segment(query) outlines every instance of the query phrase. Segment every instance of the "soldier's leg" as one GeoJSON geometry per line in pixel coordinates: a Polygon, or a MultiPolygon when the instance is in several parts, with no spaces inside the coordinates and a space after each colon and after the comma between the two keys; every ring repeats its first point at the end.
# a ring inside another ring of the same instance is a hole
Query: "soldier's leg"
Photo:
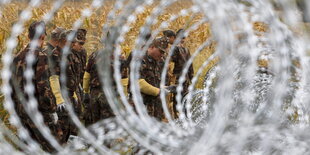
{"type": "Polygon", "coordinates": [[[92,109],[90,101],[89,103],[85,104],[86,107],[87,105],[87,107],[84,112],[84,115],[83,118],[84,116],[85,126],[90,126],[92,123],[92,109]]]}
{"type": "Polygon", "coordinates": [[[100,108],[102,103],[100,102],[100,98],[101,94],[102,94],[100,89],[96,89],[92,91],[91,94],[92,98],[91,96],[91,105],[92,111],[91,109],[92,124],[93,124],[100,120],[101,118],[100,108]]]}
{"type": "MultiPolygon", "coordinates": [[[[81,113],[81,103],[77,101],[74,97],[70,97],[71,102],[73,105],[75,114],[77,115],[80,120],[82,119],[80,119],[81,113]]],[[[69,119],[70,131],[70,135],[68,136],[73,135],[77,136],[78,134],[78,128],[74,123],[70,117],[69,119]]]]}
{"type": "Polygon", "coordinates": [[[60,139],[60,143],[63,144],[67,143],[68,139],[70,135],[70,124],[69,119],[70,119],[67,113],[68,112],[57,112],[58,116],[58,124],[57,124],[60,128],[62,132],[62,134],[59,139],[60,139]]]}
{"type": "Polygon", "coordinates": [[[22,122],[24,126],[28,131],[29,132],[31,137],[36,141],[37,141],[38,145],[39,143],[40,145],[43,150],[51,153],[56,151],[55,148],[53,148],[47,140],[43,137],[41,133],[37,128],[33,122],[28,118],[24,118],[22,121],[22,122]]]}
{"type": "Polygon", "coordinates": [[[77,116],[78,116],[79,120],[82,120],[83,119],[82,114],[82,105],[81,101],[82,102],[79,98],[80,97],[70,97],[71,102],[73,105],[74,111],[77,116]]]}
{"type": "Polygon", "coordinates": [[[56,125],[54,121],[54,120],[53,116],[54,117],[52,113],[42,113],[44,120],[45,125],[48,126],[51,132],[51,133],[56,139],[59,143],[61,143],[61,139],[59,138],[61,138],[63,134],[62,130],[58,124],[58,121],[56,125]]]}
{"type": "Polygon", "coordinates": [[[115,116],[112,109],[111,108],[108,102],[104,93],[102,92],[101,92],[98,99],[98,103],[100,111],[100,119],[106,119],[112,117],[114,117],[115,116]]]}

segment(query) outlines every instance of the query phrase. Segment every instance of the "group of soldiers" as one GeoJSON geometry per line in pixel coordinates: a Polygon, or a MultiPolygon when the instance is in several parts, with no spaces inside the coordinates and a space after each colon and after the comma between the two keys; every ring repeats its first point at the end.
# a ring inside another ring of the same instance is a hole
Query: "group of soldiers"
{"type": "MultiPolygon", "coordinates": [[[[68,104],[71,104],[78,118],[88,126],[97,122],[97,121],[115,116],[109,104],[105,95],[98,71],[98,65],[102,60],[100,51],[96,51],[88,56],[84,46],[87,32],[85,29],[69,30],[59,27],[55,28],[51,33],[49,42],[45,43],[46,31],[45,23],[41,21],[35,21],[29,27],[28,32],[29,44],[15,56],[12,65],[12,77],[10,82],[13,91],[11,96],[14,103],[15,109],[21,120],[22,125],[27,129],[31,137],[39,143],[44,151],[54,152],[55,148],[47,141],[41,132],[36,126],[34,122],[33,110],[27,106],[34,97],[37,101],[38,111],[42,114],[45,125],[48,126],[52,134],[58,141],[62,145],[67,143],[69,136],[78,134],[78,129],[69,116],[68,109],[68,104]],[[33,69],[33,74],[29,74],[28,69],[33,69]],[[33,84],[34,90],[29,88],[29,84],[33,84]],[[29,58],[34,56],[33,62],[29,58]]],[[[163,69],[168,50],[175,40],[177,35],[183,35],[182,28],[176,33],[169,30],[163,31],[164,37],[154,39],[148,47],[144,56],[140,58],[141,64],[138,82],[140,86],[140,91],[145,105],[150,116],[161,121],[165,119],[159,95],[161,90],[167,95],[173,96],[177,84],[183,68],[190,55],[189,51],[184,45],[185,37],[183,36],[181,42],[173,49],[174,53],[171,60],[171,64],[175,64],[172,71],[168,73],[166,85],[164,89],[160,89],[161,74],[163,69]]],[[[121,63],[122,80],[124,86],[128,91],[128,98],[130,102],[133,102],[128,84],[129,66],[133,58],[131,53],[127,59],[124,56],[120,57],[121,63]]],[[[182,95],[187,94],[187,88],[193,75],[193,68],[191,65],[184,79],[182,95]]],[[[174,97],[172,96],[173,110],[177,119],[176,105],[174,97]]],[[[151,35],[147,34],[144,40],[149,40],[151,35]]],[[[115,80],[112,85],[116,89],[115,80]]],[[[111,72],[113,72],[112,65],[111,63],[111,72]]]]}

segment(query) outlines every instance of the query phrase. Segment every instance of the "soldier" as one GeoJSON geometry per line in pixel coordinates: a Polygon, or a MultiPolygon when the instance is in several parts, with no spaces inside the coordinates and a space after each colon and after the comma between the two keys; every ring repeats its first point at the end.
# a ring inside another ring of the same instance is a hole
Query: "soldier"
{"type": "MultiPolygon", "coordinates": [[[[81,63],[80,65],[79,63],[79,67],[81,71],[80,74],[80,78],[81,83],[80,88],[82,88],[83,77],[85,72],[86,66],[87,56],[87,52],[85,48],[83,47],[86,41],[86,37],[87,31],[84,29],[78,29],[77,32],[77,40],[73,43],[77,43],[75,44],[77,45],[73,46],[73,50],[77,51],[79,51],[75,53],[77,53],[77,57],[80,59],[81,63]]],[[[81,92],[79,93],[84,93],[82,92],[81,92]]]]}
{"type": "Polygon", "coordinates": [[[38,108],[43,116],[44,122],[51,130],[52,133],[56,138],[62,135],[61,130],[58,130],[57,123],[58,117],[56,113],[56,105],[55,98],[51,90],[50,84],[48,80],[49,75],[47,59],[47,54],[42,51],[45,35],[46,37],[45,24],[43,21],[39,22],[35,21],[30,25],[28,37],[32,43],[29,43],[25,49],[24,49],[16,55],[13,61],[12,78],[10,82],[13,87],[12,99],[13,99],[17,113],[21,119],[23,125],[29,132],[31,137],[39,143],[40,143],[44,151],[53,152],[55,150],[42,135],[38,129],[28,115],[21,102],[29,102],[29,95],[25,89],[26,79],[24,75],[25,70],[27,66],[26,57],[31,54],[33,54],[35,58],[35,62],[33,63],[32,68],[34,72],[32,79],[35,89],[34,95],[38,102],[38,108]],[[38,44],[34,47],[32,44],[35,40],[38,44]]]}
{"type": "MultiPolygon", "coordinates": [[[[110,118],[115,116],[112,110],[102,89],[102,83],[100,82],[100,78],[98,74],[97,66],[99,61],[102,61],[102,57],[101,57],[99,52],[93,52],[90,56],[88,60],[88,62],[84,76],[83,86],[84,92],[86,95],[84,96],[89,96],[90,100],[88,105],[88,109],[87,116],[85,119],[85,125],[88,126],[102,119],[110,118]]],[[[121,72],[125,72],[122,70],[126,67],[122,66],[124,65],[124,61],[120,60],[121,62],[121,72]]],[[[112,85],[114,90],[117,91],[116,84],[114,80],[112,85]]],[[[112,73],[110,74],[112,79],[113,79],[113,64],[111,64],[111,69],[112,73]]]]}
{"type": "Polygon", "coordinates": [[[54,29],[51,33],[50,39],[51,38],[49,42],[47,42],[47,45],[43,51],[44,52],[48,55],[48,63],[50,71],[50,72],[54,73],[55,72],[54,68],[55,68],[54,64],[51,58],[52,56],[52,52],[58,45],[60,41],[59,38],[60,38],[60,34],[65,31],[65,29],[61,27],[58,27],[54,29]]]}
{"type": "Polygon", "coordinates": [[[82,103],[82,104],[79,110],[80,112],[80,119],[82,120],[85,114],[85,113],[81,111],[87,111],[85,104],[83,101],[84,100],[83,84],[83,78],[85,71],[86,67],[87,55],[86,49],[83,47],[86,41],[86,37],[87,31],[84,29],[78,29],[77,32],[76,41],[73,42],[72,50],[75,55],[79,60],[79,63],[75,64],[78,66],[79,75],[79,79],[78,88],[76,93],[76,97],[77,97],[80,103],[82,103]]]}
{"type": "Polygon", "coordinates": [[[50,39],[48,43],[47,41],[47,47],[45,49],[46,52],[51,53],[52,51],[53,50],[58,46],[59,42],[59,38],[61,33],[65,31],[65,29],[61,27],[56,27],[51,33],[50,39]]]}
{"type": "MultiPolygon", "coordinates": [[[[180,77],[183,69],[186,63],[189,59],[191,55],[190,54],[189,50],[184,45],[186,37],[182,36],[182,40],[181,41],[176,47],[171,58],[172,62],[174,62],[174,67],[173,71],[174,79],[171,81],[175,81],[176,86],[178,84],[178,80],[180,77]]],[[[183,90],[181,94],[182,94],[183,97],[188,91],[188,88],[189,86],[194,73],[192,64],[191,64],[185,76],[185,81],[183,84],[183,90]]],[[[174,102],[173,106],[175,117],[175,118],[177,117],[176,102],[174,97],[174,102]]],[[[182,34],[184,30],[182,29],[181,29],[177,31],[177,35],[184,35],[182,34]]]]}
{"type": "MultiPolygon", "coordinates": [[[[124,62],[124,66],[123,66],[126,70],[127,75],[125,77],[124,75],[124,79],[122,76],[122,83],[124,86],[125,91],[126,89],[126,95],[128,95],[128,87],[129,83],[128,85],[129,79],[128,80],[129,74],[129,72],[130,64],[132,60],[132,53],[131,51],[128,57],[124,62]]],[[[142,48],[144,47],[146,42],[150,39],[151,35],[151,33],[147,33],[144,37],[143,43],[142,44],[142,48]]]]}
{"type": "Polygon", "coordinates": [[[81,98],[78,93],[79,91],[79,86],[81,83],[81,75],[82,69],[80,66],[81,63],[83,63],[79,58],[79,53],[83,47],[80,46],[85,43],[77,38],[77,33],[71,30],[61,33],[60,38],[60,42],[56,49],[53,50],[52,58],[55,65],[55,73],[51,75],[49,79],[51,83],[53,93],[56,98],[57,108],[57,112],[59,116],[59,122],[61,125],[63,132],[63,137],[61,137],[61,142],[63,143],[67,142],[68,138],[69,138],[70,134],[77,135],[77,129],[73,122],[69,121],[69,116],[66,110],[66,104],[60,90],[60,83],[59,78],[61,74],[61,70],[60,65],[62,59],[63,53],[63,49],[67,43],[70,47],[70,51],[66,58],[67,61],[66,68],[63,72],[65,72],[65,76],[67,77],[65,86],[61,86],[67,90],[70,102],[73,104],[74,110],[78,117],[81,119],[82,109],[82,104],[81,98]],[[74,33],[73,40],[68,44],[67,35],[74,33]]]}
{"type": "Polygon", "coordinates": [[[88,62],[84,76],[83,86],[84,92],[90,99],[89,103],[87,106],[88,108],[87,115],[85,118],[85,125],[88,126],[102,119],[108,118],[110,117],[114,117],[114,116],[113,112],[108,103],[104,93],[102,89],[102,84],[101,84],[97,69],[97,62],[102,60],[101,59],[100,55],[99,57],[99,52],[93,52],[89,57],[88,62]]]}
{"type": "MultiPolygon", "coordinates": [[[[146,54],[142,60],[141,65],[141,67],[139,71],[140,75],[139,81],[140,89],[142,95],[143,101],[146,106],[149,115],[154,117],[158,119],[158,120],[162,120],[165,118],[164,115],[163,110],[160,103],[161,103],[160,96],[159,98],[160,91],[159,87],[161,79],[161,67],[160,62],[168,46],[168,42],[162,39],[155,39],[151,44],[147,50],[146,54]]],[[[171,90],[169,89],[165,91],[169,92],[171,90]]],[[[131,94],[130,97],[132,97],[131,94]]]]}
{"type": "MultiPolygon", "coordinates": [[[[166,46],[171,45],[174,43],[176,36],[175,32],[171,30],[165,30],[164,32],[163,30],[164,37],[160,38],[163,40],[167,41],[168,43],[168,45],[166,46]]],[[[173,66],[172,62],[169,62],[168,71],[166,78],[166,84],[167,86],[170,82],[171,84],[171,78],[173,78],[172,72],[173,66]]],[[[162,67],[163,68],[165,61],[166,58],[168,53],[166,52],[163,57],[162,59],[163,59],[161,63],[162,67]]]]}
{"type": "MultiPolygon", "coordinates": [[[[91,54],[88,59],[88,62],[84,76],[83,83],[83,87],[86,98],[90,98],[89,103],[86,99],[88,110],[87,115],[85,119],[85,125],[88,126],[102,119],[110,118],[115,116],[112,110],[102,89],[103,85],[100,81],[100,76],[99,78],[97,67],[99,63],[97,62],[102,62],[102,55],[100,55],[102,51],[96,51],[91,54]]],[[[123,86],[125,95],[126,95],[127,91],[127,87],[128,79],[127,74],[128,71],[127,62],[124,55],[119,56],[120,66],[121,78],[122,78],[121,82],[123,86]]],[[[114,51],[115,40],[113,38],[117,36],[119,32],[115,31],[115,27],[111,27],[109,32],[107,34],[107,40],[106,44],[111,45],[112,51],[114,51]]],[[[113,79],[114,70],[113,63],[114,55],[111,55],[111,61],[110,68],[111,72],[112,86],[115,92],[117,92],[116,83],[113,79]]]]}
{"type": "MultiPolygon", "coordinates": [[[[174,43],[176,36],[175,32],[171,30],[165,30],[164,32],[163,30],[164,37],[160,38],[162,41],[166,41],[168,43],[167,46],[168,48],[168,45],[172,45],[174,43]]],[[[170,85],[171,81],[172,82],[171,80],[173,77],[172,71],[173,67],[173,63],[171,62],[169,62],[168,69],[166,77],[166,85],[170,85]]],[[[168,54],[168,52],[166,52],[163,56],[161,62],[160,62],[162,70],[161,68],[162,71],[165,63],[165,60],[168,54]]],[[[168,96],[168,101],[169,101],[171,97],[168,96]]]]}

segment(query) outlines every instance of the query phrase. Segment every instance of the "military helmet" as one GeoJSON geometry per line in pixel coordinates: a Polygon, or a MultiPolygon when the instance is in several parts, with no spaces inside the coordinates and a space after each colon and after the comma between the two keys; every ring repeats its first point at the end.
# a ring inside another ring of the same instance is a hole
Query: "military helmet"
{"type": "Polygon", "coordinates": [[[163,38],[158,38],[154,40],[153,41],[151,45],[152,46],[153,46],[160,49],[162,52],[166,53],[166,49],[168,48],[168,39],[167,41],[166,37],[161,37],[163,38]]]}

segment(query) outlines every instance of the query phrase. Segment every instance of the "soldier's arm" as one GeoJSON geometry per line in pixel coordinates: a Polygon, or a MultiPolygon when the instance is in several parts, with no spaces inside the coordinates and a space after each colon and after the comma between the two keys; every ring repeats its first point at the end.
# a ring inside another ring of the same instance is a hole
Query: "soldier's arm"
{"type": "Polygon", "coordinates": [[[192,79],[194,75],[193,64],[191,64],[188,72],[189,78],[190,79],[192,79]]]}
{"type": "MultiPolygon", "coordinates": [[[[189,68],[188,73],[189,79],[192,79],[194,75],[193,63],[192,62],[189,68]]],[[[191,56],[190,52],[188,48],[185,48],[187,52],[188,56],[187,57],[187,62],[189,60],[191,56]]]]}
{"type": "Polygon", "coordinates": [[[90,72],[92,68],[93,65],[95,65],[94,63],[96,60],[96,56],[95,58],[96,53],[93,53],[89,56],[88,61],[88,62],[85,68],[85,72],[83,78],[83,87],[84,93],[90,93],[90,72]]]}
{"type": "Polygon", "coordinates": [[[140,91],[145,94],[154,96],[158,96],[160,92],[160,89],[156,87],[155,87],[147,82],[145,79],[139,79],[140,91]]]}
{"type": "Polygon", "coordinates": [[[49,77],[49,81],[51,86],[52,91],[56,99],[56,103],[57,105],[61,104],[65,102],[63,97],[61,93],[60,82],[59,78],[60,72],[60,56],[56,54],[53,54],[52,58],[55,64],[55,72],[49,77]]]}
{"type": "Polygon", "coordinates": [[[171,61],[175,63],[177,60],[178,62],[179,55],[178,57],[179,53],[179,48],[180,47],[176,46],[173,51],[172,55],[171,56],[171,61]]]}
{"type": "Polygon", "coordinates": [[[154,96],[158,96],[160,92],[160,89],[150,84],[145,80],[148,75],[147,74],[147,66],[143,60],[142,63],[140,70],[140,78],[138,82],[140,86],[140,91],[145,94],[154,96]]]}
{"type": "MultiPolygon", "coordinates": [[[[86,71],[86,67],[87,63],[86,64],[87,60],[87,52],[84,48],[83,50],[82,59],[82,69],[81,78],[83,79],[84,77],[84,75],[86,71]]],[[[82,80],[82,85],[83,87],[83,82],[84,80],[82,80]]]]}

